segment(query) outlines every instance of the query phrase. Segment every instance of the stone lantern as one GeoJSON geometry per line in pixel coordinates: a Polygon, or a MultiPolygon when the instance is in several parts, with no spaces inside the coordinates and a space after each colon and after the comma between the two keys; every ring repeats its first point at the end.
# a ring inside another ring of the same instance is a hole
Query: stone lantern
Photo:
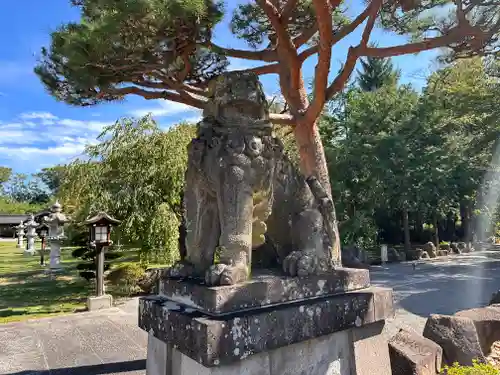
{"type": "Polygon", "coordinates": [[[25,228],[22,222],[20,222],[20,224],[14,228],[16,231],[17,239],[17,243],[16,248],[23,248],[23,243],[25,232],[24,233],[24,228],[25,228]]]}
{"type": "Polygon", "coordinates": [[[96,215],[89,218],[84,222],[89,228],[89,241],[90,247],[96,249],[96,297],[89,297],[88,299],[87,306],[89,311],[105,308],[108,308],[112,306],[112,296],[104,294],[104,249],[113,244],[110,238],[112,226],[120,223],[120,220],[115,219],[105,212],[100,212],[96,215]]]}
{"type": "Polygon", "coordinates": [[[34,216],[30,214],[29,220],[25,223],[27,242],[27,247],[25,250],[25,254],[28,255],[34,255],[35,253],[35,238],[37,237],[36,228],[37,228],[39,224],[34,220],[34,216]]]}
{"type": "Polygon", "coordinates": [[[67,238],[64,234],[64,229],[63,225],[69,222],[71,220],[66,215],[62,213],[62,205],[57,201],[51,208],[51,212],[48,216],[44,218],[44,222],[48,225],[49,229],[48,238],[50,249],[50,270],[59,270],[61,267],[60,263],[61,249],[61,244],[67,238]]]}

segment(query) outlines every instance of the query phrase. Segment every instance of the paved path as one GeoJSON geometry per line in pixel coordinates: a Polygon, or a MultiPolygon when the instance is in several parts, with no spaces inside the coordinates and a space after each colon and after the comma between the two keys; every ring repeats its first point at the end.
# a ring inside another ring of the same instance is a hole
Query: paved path
{"type": "Polygon", "coordinates": [[[147,334],[137,327],[137,300],[132,300],[119,308],[114,308],[105,312],[85,313],[0,325],[0,374],[19,375],[95,375],[99,374],[114,375],[144,375],[147,340],[147,334]]]}
{"type": "MultiPolygon", "coordinates": [[[[104,312],[86,313],[0,325],[0,375],[145,375],[147,334],[137,327],[137,300],[134,299],[119,307],[104,312]]],[[[414,272],[411,263],[390,265],[385,267],[374,267],[371,272],[373,284],[394,288],[395,302],[397,307],[396,318],[388,322],[385,333],[389,337],[396,333],[399,327],[409,327],[418,331],[422,330],[427,317],[431,313],[451,314],[459,310],[485,305],[489,300],[492,293],[500,288],[500,252],[483,252],[455,257],[449,260],[441,260],[431,263],[419,264],[414,272]]]]}
{"type": "Polygon", "coordinates": [[[393,288],[396,310],[396,317],[387,323],[387,335],[394,335],[400,327],[410,328],[421,332],[430,313],[453,314],[460,310],[487,305],[493,293],[500,289],[500,251],[490,251],[488,252],[477,252],[452,257],[442,260],[418,264],[415,271],[410,263],[395,264],[382,267],[373,267],[371,271],[372,284],[393,288]]]}

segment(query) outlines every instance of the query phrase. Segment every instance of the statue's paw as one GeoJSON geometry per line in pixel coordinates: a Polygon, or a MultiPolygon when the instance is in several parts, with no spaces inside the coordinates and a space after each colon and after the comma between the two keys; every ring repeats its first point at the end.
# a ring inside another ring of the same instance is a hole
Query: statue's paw
{"type": "Polygon", "coordinates": [[[324,273],[332,268],[330,263],[326,257],[317,254],[313,252],[294,251],[285,258],[283,262],[283,269],[285,273],[293,277],[299,276],[300,277],[324,273]]]}
{"type": "Polygon", "coordinates": [[[195,270],[194,266],[190,263],[185,261],[178,261],[170,268],[169,269],[167,273],[167,276],[171,278],[185,278],[195,276],[195,270]]]}
{"type": "Polygon", "coordinates": [[[220,264],[212,265],[207,271],[205,277],[205,281],[207,285],[215,286],[224,285],[233,285],[247,280],[248,276],[247,271],[247,267],[244,265],[227,265],[222,263],[218,263],[220,264]]]}

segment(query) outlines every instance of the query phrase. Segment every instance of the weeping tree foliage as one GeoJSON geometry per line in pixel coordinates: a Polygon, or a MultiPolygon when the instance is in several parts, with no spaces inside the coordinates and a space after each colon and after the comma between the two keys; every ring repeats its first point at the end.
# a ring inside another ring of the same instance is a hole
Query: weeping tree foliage
{"type": "Polygon", "coordinates": [[[162,262],[172,262],[178,255],[178,229],[181,221],[182,211],[181,193],[183,188],[187,157],[186,147],[195,134],[195,126],[188,124],[182,124],[175,126],[164,132],[148,116],[139,120],[123,119],[104,129],[98,140],[98,144],[85,148],[86,159],[78,160],[69,165],[59,192],[67,208],[77,210],[73,213],[78,222],[82,220],[90,213],[104,210],[121,219],[120,234],[123,241],[140,247],[145,261],[152,255],[162,262]]]}

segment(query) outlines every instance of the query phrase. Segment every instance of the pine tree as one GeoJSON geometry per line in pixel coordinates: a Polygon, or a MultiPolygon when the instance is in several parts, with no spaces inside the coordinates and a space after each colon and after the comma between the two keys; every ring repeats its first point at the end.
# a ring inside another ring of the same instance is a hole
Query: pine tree
{"type": "Polygon", "coordinates": [[[357,80],[358,86],[364,91],[374,91],[379,89],[386,84],[396,84],[400,75],[400,71],[395,69],[391,60],[371,57],[367,57],[366,59],[361,59],[360,62],[363,70],[357,70],[358,75],[357,80]]]}

